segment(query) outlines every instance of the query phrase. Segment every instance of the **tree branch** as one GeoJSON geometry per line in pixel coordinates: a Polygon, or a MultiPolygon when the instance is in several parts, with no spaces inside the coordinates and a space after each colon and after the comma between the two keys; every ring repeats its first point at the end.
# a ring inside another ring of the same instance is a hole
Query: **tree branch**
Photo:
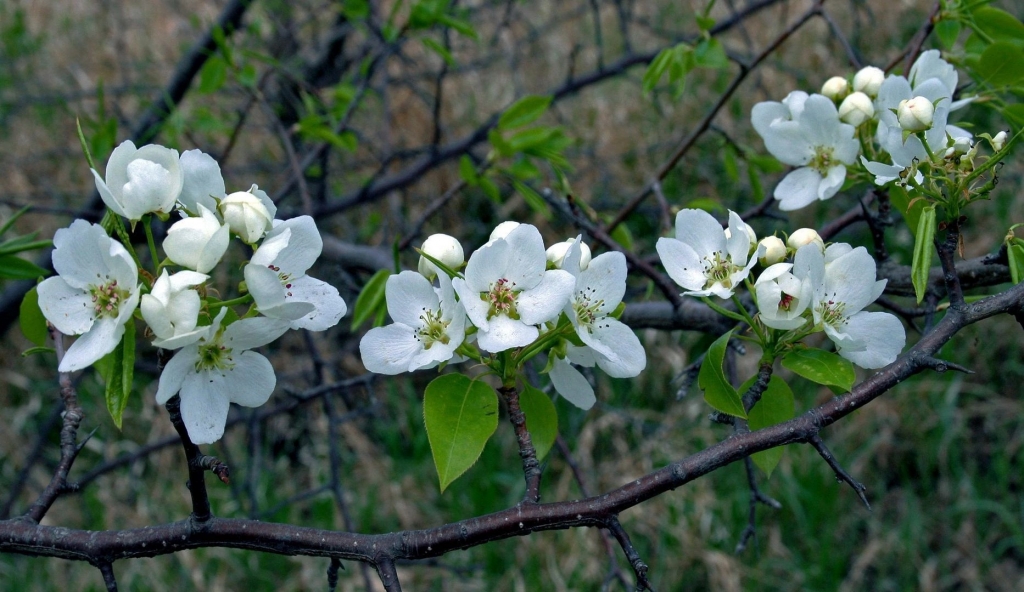
{"type": "Polygon", "coordinates": [[[540,499],[540,489],[541,471],[535,448],[532,443],[531,437],[526,425],[526,418],[520,407],[518,390],[513,386],[499,389],[508,407],[509,417],[516,435],[520,455],[522,460],[526,489],[523,501],[527,503],[538,503],[540,499]]]}

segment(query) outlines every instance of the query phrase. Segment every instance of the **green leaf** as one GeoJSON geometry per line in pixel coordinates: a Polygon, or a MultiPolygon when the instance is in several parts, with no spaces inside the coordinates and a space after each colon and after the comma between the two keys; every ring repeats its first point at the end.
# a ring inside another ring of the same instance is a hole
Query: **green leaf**
{"type": "Polygon", "coordinates": [[[352,331],[356,331],[369,319],[378,315],[380,310],[386,310],[385,289],[388,278],[392,275],[390,270],[383,269],[376,272],[365,285],[356,300],[353,309],[352,331]]]}
{"type": "Polygon", "coordinates": [[[455,62],[451,52],[435,40],[428,38],[424,38],[422,41],[425,47],[432,51],[442,58],[449,66],[454,65],[455,62]]]}
{"type": "Polygon", "coordinates": [[[841,388],[844,392],[848,392],[852,387],[856,378],[853,364],[837,354],[818,349],[802,348],[793,350],[785,355],[782,360],[782,366],[794,372],[795,374],[819,384],[841,388]]]}
{"type": "Polygon", "coordinates": [[[723,69],[728,67],[729,61],[722,45],[716,38],[706,38],[697,44],[693,53],[696,65],[707,68],[718,69],[723,69]]]}
{"type": "Polygon", "coordinates": [[[925,207],[918,221],[911,270],[913,284],[918,305],[921,303],[927,289],[933,250],[933,243],[936,230],[936,210],[934,204],[925,207]]]}
{"type": "Polygon", "coordinates": [[[985,83],[998,87],[1013,85],[1024,78],[1024,52],[1021,47],[1006,41],[998,41],[988,46],[981,55],[979,62],[975,68],[979,82],[985,83]]]}
{"type": "Polygon", "coordinates": [[[48,336],[47,322],[39,306],[37,288],[35,286],[27,292],[20,305],[19,320],[20,327],[22,332],[30,341],[38,346],[44,346],[48,336]]]}
{"type": "Polygon", "coordinates": [[[135,329],[134,318],[129,320],[125,327],[125,332],[119,345],[109,354],[102,359],[97,364],[105,384],[105,400],[107,408],[116,426],[121,430],[123,413],[127,405],[132,388],[135,358],[135,329]]]}
{"type": "Polygon", "coordinates": [[[11,255],[23,252],[38,250],[52,246],[52,240],[33,240],[36,233],[33,233],[11,239],[0,244],[0,255],[11,255]]]}
{"type": "Polygon", "coordinates": [[[934,31],[943,47],[950,50],[955,44],[961,31],[961,25],[959,21],[954,19],[945,19],[935,24],[934,31]]]}
{"type": "Polygon", "coordinates": [[[650,63],[642,78],[642,90],[643,94],[648,95],[658,83],[667,69],[674,59],[674,48],[667,48],[660,51],[654,59],[650,63]]]}
{"type": "Polygon", "coordinates": [[[442,492],[477,461],[487,441],[498,427],[498,396],[495,390],[480,380],[472,380],[461,374],[447,374],[434,379],[426,388],[424,394],[424,422],[442,492]]]}
{"type": "Polygon", "coordinates": [[[1002,110],[1002,114],[1005,119],[1019,128],[1024,126],[1024,103],[1016,103],[1007,106],[1002,110]]]}
{"type": "Polygon", "coordinates": [[[723,165],[727,178],[734,183],[738,181],[739,177],[739,170],[737,161],[735,148],[730,144],[726,144],[723,149],[723,165]]]}
{"type": "Polygon", "coordinates": [[[715,19],[706,16],[700,15],[696,15],[695,19],[699,29],[703,32],[709,31],[715,24],[715,19]]]}
{"type": "Polygon", "coordinates": [[[921,214],[927,203],[923,200],[918,200],[911,204],[911,200],[907,192],[904,188],[897,186],[891,186],[889,190],[890,200],[893,205],[900,211],[912,233],[916,233],[921,214]]]}
{"type": "Polygon", "coordinates": [[[95,165],[89,146],[82,129],[80,120],[76,117],[76,125],[78,137],[84,154],[91,169],[96,169],[95,165]]]}
{"type": "Polygon", "coordinates": [[[471,187],[478,185],[479,181],[475,166],[471,158],[467,155],[463,155],[460,159],[459,166],[460,177],[471,187]]]}
{"type": "Polygon", "coordinates": [[[556,409],[550,397],[542,391],[527,384],[518,397],[521,408],[526,417],[526,423],[538,460],[542,460],[550,450],[554,443],[558,433],[558,419],[556,409]]]}
{"type": "Polygon", "coordinates": [[[539,194],[529,186],[514,178],[510,178],[511,183],[517,192],[522,195],[524,199],[530,208],[547,219],[551,219],[551,212],[549,206],[539,194]]]}
{"type": "Polygon", "coordinates": [[[1004,41],[1024,45],[1024,24],[1008,12],[992,7],[987,6],[977,9],[972,13],[975,23],[981,30],[995,41],[1004,41]]]}
{"type": "Polygon", "coordinates": [[[552,96],[538,95],[529,95],[520,99],[513,104],[499,117],[498,128],[504,130],[517,128],[528,124],[534,121],[544,114],[548,108],[552,100],[552,96]]]}
{"type": "Polygon", "coordinates": [[[1007,246],[1007,252],[1012,282],[1018,285],[1024,278],[1024,245],[1017,240],[1007,246]]]}
{"type": "Polygon", "coordinates": [[[724,357],[732,332],[731,330],[714,341],[708,350],[700,369],[698,376],[698,386],[704,390],[704,399],[715,409],[726,414],[742,418],[747,418],[740,396],[727,379],[723,370],[724,357]]]}
{"type": "Polygon", "coordinates": [[[39,277],[48,275],[47,271],[31,262],[16,256],[0,256],[0,279],[12,279],[16,280],[35,279],[39,277]]]}
{"type": "Polygon", "coordinates": [[[51,347],[44,347],[36,346],[27,349],[21,353],[21,357],[27,357],[32,355],[41,354],[55,353],[55,349],[51,347]]]}
{"type": "Polygon", "coordinates": [[[200,76],[199,85],[197,91],[201,94],[210,94],[220,89],[225,83],[227,79],[228,69],[228,64],[222,56],[218,55],[214,55],[209,58],[200,70],[200,76]]]}
{"type": "Polygon", "coordinates": [[[30,206],[25,206],[9,217],[7,221],[0,225],[0,236],[7,232],[19,218],[27,212],[30,208],[30,206]]]}
{"type": "Polygon", "coordinates": [[[619,244],[628,251],[632,250],[633,246],[633,238],[631,233],[625,223],[619,223],[611,233],[611,237],[619,244]]]}
{"type": "MultiPolygon", "coordinates": [[[[748,417],[749,428],[754,431],[790,420],[794,417],[794,396],[788,384],[779,376],[773,374],[767,387],[760,400],[751,410],[748,417]]],[[[751,456],[754,463],[770,477],[786,449],[782,447],[776,447],[771,449],[755,453],[751,456]]]]}
{"type": "Polygon", "coordinates": [[[498,187],[490,177],[486,176],[481,176],[479,179],[481,188],[488,197],[495,203],[500,204],[501,202],[501,194],[498,187]]]}

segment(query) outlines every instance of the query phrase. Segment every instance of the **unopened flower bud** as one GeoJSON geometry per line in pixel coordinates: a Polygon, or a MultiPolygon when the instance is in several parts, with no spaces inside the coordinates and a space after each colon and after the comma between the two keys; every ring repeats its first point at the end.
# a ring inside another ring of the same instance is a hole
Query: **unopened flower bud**
{"type": "Polygon", "coordinates": [[[993,149],[997,152],[1002,150],[1005,144],[1007,137],[1007,131],[1000,131],[992,138],[991,143],[993,149]]]}
{"type": "MultiPolygon", "coordinates": [[[[465,261],[463,248],[457,239],[446,234],[433,234],[424,241],[420,250],[439,261],[452,270],[456,270],[462,266],[465,261]]],[[[418,271],[428,279],[432,279],[437,273],[437,267],[425,257],[421,256],[418,263],[418,271]]]]}
{"type": "Polygon", "coordinates": [[[255,244],[272,226],[273,216],[266,205],[255,193],[259,188],[254,184],[248,192],[236,192],[227,196],[220,202],[219,209],[226,224],[230,227],[231,231],[248,244],[255,244]]]}
{"type": "Polygon", "coordinates": [[[821,94],[835,101],[840,99],[848,93],[849,85],[846,79],[838,76],[834,76],[826,81],[821,88],[821,94]]]}
{"type": "Polygon", "coordinates": [[[788,247],[794,250],[798,250],[805,245],[813,243],[818,245],[824,252],[824,242],[818,233],[814,229],[806,228],[801,228],[789,235],[787,242],[788,247]]]}
{"type": "Polygon", "coordinates": [[[879,68],[873,66],[869,66],[862,69],[856,73],[853,79],[853,90],[856,92],[861,92],[871,97],[876,97],[885,78],[885,72],[879,68]]]}
{"type": "Polygon", "coordinates": [[[759,246],[762,250],[763,254],[759,259],[760,264],[765,267],[784,261],[787,255],[787,251],[785,243],[779,238],[773,235],[765,238],[760,241],[759,246]]]}
{"type": "Polygon", "coordinates": [[[919,95],[908,100],[902,100],[899,104],[897,110],[897,117],[901,128],[906,131],[913,132],[918,132],[927,130],[931,128],[933,122],[934,112],[934,106],[931,101],[919,95]]]}
{"type": "Polygon", "coordinates": [[[846,97],[840,105],[838,109],[838,113],[840,120],[855,127],[859,126],[866,121],[870,120],[874,114],[874,107],[870,98],[864,92],[855,92],[846,97]]]}
{"type": "MultiPolygon", "coordinates": [[[[565,241],[554,244],[546,250],[546,259],[556,267],[561,269],[565,257],[570,247],[576,239],[569,238],[565,241]]],[[[583,270],[587,268],[592,258],[592,253],[587,243],[581,242],[580,245],[581,254],[580,259],[580,269],[583,270]]]]}
{"type": "Polygon", "coordinates": [[[953,139],[953,143],[945,152],[945,158],[950,158],[956,156],[967,154],[971,149],[973,144],[970,138],[965,136],[959,136],[953,139]]]}
{"type": "Polygon", "coordinates": [[[521,224],[519,222],[511,221],[504,221],[494,228],[489,237],[488,243],[504,238],[513,230],[521,224]]]}
{"type": "Polygon", "coordinates": [[[216,215],[201,204],[197,204],[199,216],[185,218],[176,222],[168,229],[163,248],[168,258],[175,263],[203,274],[208,273],[220,260],[229,245],[229,228],[218,220],[216,215]]]}

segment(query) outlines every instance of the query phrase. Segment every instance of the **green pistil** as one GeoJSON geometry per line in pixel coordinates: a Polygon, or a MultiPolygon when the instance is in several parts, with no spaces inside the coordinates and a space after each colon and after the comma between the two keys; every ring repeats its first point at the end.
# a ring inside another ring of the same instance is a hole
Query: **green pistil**
{"type": "Polygon", "coordinates": [[[232,350],[222,345],[217,340],[200,346],[198,350],[199,357],[195,364],[195,370],[199,372],[211,370],[229,370],[235,366],[231,355],[232,350]]]}
{"type": "Polygon", "coordinates": [[[119,288],[116,279],[109,283],[101,286],[93,286],[90,290],[95,313],[98,318],[106,317],[117,318],[119,306],[121,302],[129,297],[129,291],[119,288]]]}
{"type": "Polygon", "coordinates": [[[784,293],[783,292],[778,308],[780,310],[789,311],[796,299],[794,296],[784,293]]]}
{"type": "Polygon", "coordinates": [[[814,149],[815,154],[807,166],[818,172],[823,177],[827,176],[829,170],[835,165],[834,156],[834,147],[826,146],[819,146],[814,149]]]}
{"type": "Polygon", "coordinates": [[[844,322],[845,318],[843,314],[845,307],[845,303],[830,300],[821,302],[817,307],[817,311],[820,315],[824,324],[832,326],[836,326],[844,322]]]}
{"type": "Polygon", "coordinates": [[[719,251],[715,251],[712,255],[705,259],[705,275],[707,279],[703,289],[710,289],[714,284],[719,283],[723,285],[726,289],[732,289],[731,275],[739,268],[735,265],[719,251]]]}
{"type": "Polygon", "coordinates": [[[598,309],[604,304],[604,300],[593,300],[593,296],[594,288],[588,287],[583,290],[578,291],[573,301],[573,308],[579,323],[585,327],[590,328],[597,318],[598,309]]]}
{"type": "Polygon", "coordinates": [[[450,322],[441,320],[439,311],[435,311],[424,308],[420,318],[423,322],[423,326],[415,333],[415,338],[423,343],[424,349],[430,349],[435,342],[440,342],[446,345],[449,343],[450,339],[446,331],[450,322]]]}
{"type": "Polygon", "coordinates": [[[516,301],[518,293],[515,289],[515,282],[502,278],[493,284],[489,292],[481,293],[481,299],[489,303],[489,307],[488,318],[503,314],[513,319],[519,318],[516,308],[516,301]]]}

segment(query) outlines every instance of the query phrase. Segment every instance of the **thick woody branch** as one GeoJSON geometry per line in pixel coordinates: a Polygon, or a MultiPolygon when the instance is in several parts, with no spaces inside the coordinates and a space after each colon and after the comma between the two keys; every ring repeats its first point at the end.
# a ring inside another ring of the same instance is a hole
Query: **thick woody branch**
{"type": "Polygon", "coordinates": [[[526,419],[519,402],[518,390],[514,387],[502,387],[499,391],[507,404],[510,422],[511,422],[516,436],[520,455],[522,460],[526,489],[524,496],[524,503],[538,503],[540,498],[540,491],[541,469],[531,437],[526,425],[526,419]]]}

